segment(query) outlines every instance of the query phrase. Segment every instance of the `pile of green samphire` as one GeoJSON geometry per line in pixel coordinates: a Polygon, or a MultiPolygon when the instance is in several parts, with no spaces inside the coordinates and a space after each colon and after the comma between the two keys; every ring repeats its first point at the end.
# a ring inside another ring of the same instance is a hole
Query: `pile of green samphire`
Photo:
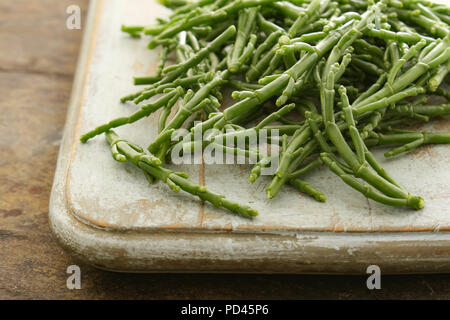
{"type": "MultiPolygon", "coordinates": [[[[223,144],[227,137],[236,137],[264,129],[278,129],[281,137],[269,140],[281,151],[267,155],[257,154],[257,162],[251,170],[249,180],[253,182],[260,177],[261,170],[276,160],[278,167],[266,189],[268,198],[273,198],[286,183],[320,201],[325,201],[325,195],[301,178],[313,168],[324,165],[351,187],[371,199],[390,206],[404,206],[416,209],[424,208],[424,200],[419,196],[411,194],[385,171],[369,150],[375,146],[390,145],[394,147],[384,155],[392,157],[427,144],[450,143],[450,133],[423,132],[406,130],[408,125],[424,122],[450,113],[448,86],[445,82],[450,66],[450,7],[425,0],[294,0],[288,1],[266,0],[164,0],[162,4],[174,10],[169,19],[158,18],[155,26],[123,26],[122,30],[133,37],[152,36],[148,49],[159,48],[160,58],[156,74],[148,77],[134,77],[135,85],[148,85],[140,91],[122,98],[122,102],[128,101],[140,106],[139,110],[128,117],[118,118],[81,136],[82,143],[104,132],[115,160],[122,162],[129,161],[143,171],[150,182],[162,180],[175,192],[183,190],[215,205],[247,217],[256,216],[257,212],[251,208],[231,201],[187,179],[187,175],[167,169],[162,165],[170,160],[170,152],[179,142],[170,138],[176,129],[187,128],[191,135],[215,128],[215,134],[203,136],[202,147],[212,144],[222,145],[224,151],[239,155],[254,155],[256,151],[251,148],[229,147],[223,144]],[[159,109],[159,133],[145,150],[119,137],[112,129],[147,117],[159,109]],[[233,103],[225,108],[222,104],[226,92],[232,92],[233,103]],[[177,61],[169,65],[171,59],[177,61]]],[[[191,147],[184,145],[183,152],[190,152],[191,147]]]]}

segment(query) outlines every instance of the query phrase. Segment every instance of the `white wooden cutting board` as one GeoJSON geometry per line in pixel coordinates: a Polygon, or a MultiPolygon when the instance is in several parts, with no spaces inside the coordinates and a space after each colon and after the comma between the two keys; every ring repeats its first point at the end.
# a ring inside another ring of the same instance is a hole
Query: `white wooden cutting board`
{"type": "MultiPolygon", "coordinates": [[[[381,151],[375,154],[387,170],[411,192],[423,196],[426,202],[425,209],[418,211],[388,207],[366,199],[324,168],[312,172],[306,178],[327,195],[327,203],[319,203],[287,186],[275,199],[266,200],[264,189],[270,180],[264,176],[253,185],[248,182],[249,167],[234,165],[183,165],[176,170],[188,172],[192,179],[241,203],[246,203],[259,211],[259,216],[251,220],[232,215],[184,193],[174,193],[164,184],[149,185],[141,172],[132,166],[113,161],[103,135],[83,144],[79,143],[79,135],[118,116],[128,115],[136,109],[135,105],[119,103],[120,97],[136,90],[131,83],[131,76],[151,74],[157,64],[157,51],[146,50],[146,40],[135,40],[120,32],[121,24],[150,24],[159,16],[166,16],[169,11],[153,1],[145,0],[92,0],[59,159],[50,203],[50,225],[59,242],[74,255],[100,268],[118,271],[143,272],[221,272],[284,273],[365,273],[367,265],[376,264],[389,273],[428,272],[450,272],[450,146],[424,147],[396,159],[384,160],[381,151]]],[[[156,135],[157,119],[155,115],[130,126],[116,130],[121,136],[145,147],[156,135]]],[[[449,121],[445,120],[428,129],[450,131],[449,121]]]]}

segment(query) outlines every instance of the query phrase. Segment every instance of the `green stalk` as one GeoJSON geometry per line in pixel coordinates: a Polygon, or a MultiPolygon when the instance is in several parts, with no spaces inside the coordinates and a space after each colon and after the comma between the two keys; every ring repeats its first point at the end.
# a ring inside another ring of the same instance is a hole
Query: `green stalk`
{"type": "MultiPolygon", "coordinates": [[[[229,71],[224,71],[216,74],[212,81],[206,84],[195,93],[192,97],[185,105],[181,105],[178,111],[175,115],[160,134],[160,135],[164,134],[167,130],[180,128],[185,121],[196,111],[200,110],[205,104],[210,102],[209,98],[206,102],[205,102],[212,89],[223,84],[230,75],[229,71]]],[[[156,154],[161,149],[161,145],[153,142],[148,147],[149,152],[156,154]]]]}
{"type": "Polygon", "coordinates": [[[237,116],[245,111],[249,111],[266,101],[277,94],[286,87],[291,77],[295,80],[299,78],[304,73],[308,71],[325,53],[329,51],[338,40],[342,37],[343,33],[348,30],[351,26],[347,24],[331,33],[316,45],[316,49],[314,53],[308,53],[292,67],[286,71],[275,80],[254,92],[254,97],[244,99],[226,109],[223,113],[225,121],[230,121],[237,116]]]}
{"type": "Polygon", "coordinates": [[[447,75],[450,70],[450,59],[449,59],[446,64],[439,66],[437,71],[428,81],[428,85],[431,92],[435,92],[439,86],[443,81],[447,75]]]}
{"type": "Polygon", "coordinates": [[[311,19],[316,16],[316,11],[317,13],[321,5],[321,0],[312,0],[306,9],[306,10],[300,12],[296,19],[294,23],[289,30],[288,33],[291,38],[295,37],[298,33],[300,29],[310,22],[311,19]]]}
{"type": "MultiPolygon", "coordinates": [[[[402,199],[390,197],[376,191],[371,186],[365,185],[351,175],[346,173],[341,168],[337,163],[330,158],[327,153],[322,153],[321,157],[325,164],[338,176],[347,184],[356,190],[362,193],[366,197],[381,203],[391,206],[411,206],[410,199],[402,199]]],[[[420,200],[415,207],[419,209],[424,206],[424,201],[420,200]]]]}
{"type": "Polygon", "coordinates": [[[145,117],[147,117],[152,113],[156,111],[164,106],[168,105],[169,102],[175,104],[178,99],[185,91],[180,87],[167,93],[163,96],[154,102],[142,106],[141,109],[130,116],[117,118],[88,132],[84,134],[80,137],[80,141],[84,143],[90,139],[96,136],[106,132],[113,128],[116,128],[120,126],[133,123],[145,117]]]}
{"type": "Polygon", "coordinates": [[[449,58],[449,53],[447,53],[450,45],[450,38],[447,37],[436,45],[431,44],[428,46],[433,46],[433,49],[413,66],[401,75],[398,78],[392,85],[387,84],[380,90],[376,93],[364,99],[353,105],[355,111],[367,104],[375,102],[401,91],[426,72],[442,62],[446,62],[449,58]]]}
{"type": "Polygon", "coordinates": [[[127,101],[133,100],[134,103],[137,104],[154,96],[158,94],[163,93],[164,90],[180,86],[186,89],[194,84],[203,82],[211,80],[215,72],[210,72],[194,76],[187,76],[189,77],[175,79],[173,82],[157,86],[157,87],[152,86],[139,91],[130,95],[121,98],[121,102],[123,103],[127,101]]]}
{"type": "Polygon", "coordinates": [[[291,185],[298,189],[299,191],[307,194],[311,196],[315,199],[320,202],[325,202],[326,200],[326,196],[321,192],[312,186],[307,182],[297,178],[294,178],[289,181],[291,185]]]}
{"type": "Polygon", "coordinates": [[[426,44],[426,40],[421,40],[407,51],[393,66],[391,70],[388,75],[387,81],[391,86],[397,76],[397,75],[400,70],[404,65],[407,62],[412,58],[415,57],[426,44]]]}
{"type": "Polygon", "coordinates": [[[148,45],[149,49],[153,49],[159,44],[160,40],[173,37],[180,32],[184,30],[188,30],[195,26],[198,26],[204,24],[211,24],[225,20],[230,16],[240,10],[247,8],[254,7],[266,4],[277,1],[278,0],[240,0],[238,1],[234,1],[227,5],[223,7],[212,12],[208,12],[191,18],[192,19],[183,19],[159,34],[154,38],[152,40],[148,45]]]}
{"type": "Polygon", "coordinates": [[[234,36],[236,32],[236,28],[233,26],[231,26],[213,41],[205,47],[196,53],[191,57],[183,63],[175,65],[170,66],[163,70],[163,74],[165,74],[162,80],[156,83],[155,85],[159,85],[167,83],[172,81],[183,74],[189,69],[195,66],[208,56],[211,52],[215,52],[225,44],[230,38],[234,36]]]}
{"type": "MultiPolygon", "coordinates": [[[[362,155],[356,156],[348,145],[336,123],[335,123],[333,111],[327,110],[328,109],[333,108],[332,104],[326,102],[326,101],[332,99],[331,94],[327,94],[326,97],[324,114],[324,122],[327,135],[339,154],[353,171],[355,176],[361,178],[383,193],[390,197],[396,198],[407,199],[407,205],[415,209],[419,209],[423,207],[423,199],[417,196],[411,195],[396,185],[390,182],[384,178],[376,174],[369,169],[369,164],[362,155]]],[[[354,142],[362,144],[362,146],[356,146],[356,150],[364,151],[365,147],[361,139],[357,130],[356,129],[354,142]]],[[[330,93],[335,91],[330,89],[332,80],[329,80],[327,86],[330,93]]],[[[329,74],[328,79],[333,78],[333,68],[329,74]]],[[[341,94],[345,100],[345,91],[342,89],[341,94]]],[[[351,123],[352,118],[348,117],[346,120],[351,123]]],[[[346,103],[344,100],[344,106],[346,103]]]]}
{"type": "Polygon", "coordinates": [[[236,40],[233,46],[230,56],[230,60],[228,64],[228,70],[233,73],[236,73],[240,68],[241,64],[239,60],[242,54],[250,36],[250,34],[256,22],[257,12],[258,14],[258,8],[250,8],[244,10],[239,13],[239,19],[236,40]]]}
{"type": "MultiPolygon", "coordinates": [[[[247,217],[253,217],[258,215],[257,211],[249,207],[238,204],[227,199],[223,196],[207,190],[206,187],[198,185],[187,179],[186,173],[180,173],[158,166],[154,162],[147,160],[152,156],[142,153],[142,149],[138,149],[133,145],[122,139],[112,131],[109,131],[105,134],[110,147],[123,156],[119,158],[122,163],[125,158],[131,162],[149,175],[164,182],[175,192],[184,191],[198,197],[203,201],[207,201],[217,207],[222,207],[242,216],[247,217]]],[[[115,159],[118,159],[118,154],[113,154],[115,159]]]]}

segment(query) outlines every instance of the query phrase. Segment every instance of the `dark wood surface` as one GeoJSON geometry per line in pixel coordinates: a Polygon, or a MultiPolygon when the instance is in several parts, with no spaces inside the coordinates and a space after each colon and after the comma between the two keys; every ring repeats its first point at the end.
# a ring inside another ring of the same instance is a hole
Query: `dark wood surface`
{"type": "Polygon", "coordinates": [[[142,299],[247,299],[306,299],[325,298],[348,299],[359,298],[450,299],[450,275],[422,275],[382,276],[382,290],[372,291],[366,289],[366,276],[341,276],[235,275],[160,275],[120,274],[101,271],[77,262],[61,249],[52,237],[48,224],[48,202],[75,68],[82,31],[65,29],[66,7],[72,4],[80,5],[85,15],[88,4],[88,0],[0,0],[0,299],[142,299]],[[83,289],[70,291],[66,286],[66,267],[77,263],[81,268],[83,289]]]}

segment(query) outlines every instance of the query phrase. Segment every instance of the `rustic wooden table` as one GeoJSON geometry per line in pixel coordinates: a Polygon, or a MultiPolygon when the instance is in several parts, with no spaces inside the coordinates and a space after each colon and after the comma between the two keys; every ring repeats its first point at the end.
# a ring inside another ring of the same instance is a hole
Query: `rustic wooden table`
{"type": "Polygon", "coordinates": [[[164,299],[168,298],[189,299],[295,299],[334,298],[341,299],[364,298],[395,298],[450,299],[450,275],[422,275],[382,276],[382,290],[371,291],[366,288],[366,277],[358,276],[204,275],[154,275],[120,274],[100,271],[81,263],[82,290],[68,290],[66,285],[68,265],[79,264],[63,251],[52,238],[48,224],[48,201],[74,72],[81,38],[82,30],[67,30],[66,25],[66,8],[70,5],[79,5],[85,16],[88,0],[0,0],[0,227],[0,299],[164,299]]]}

